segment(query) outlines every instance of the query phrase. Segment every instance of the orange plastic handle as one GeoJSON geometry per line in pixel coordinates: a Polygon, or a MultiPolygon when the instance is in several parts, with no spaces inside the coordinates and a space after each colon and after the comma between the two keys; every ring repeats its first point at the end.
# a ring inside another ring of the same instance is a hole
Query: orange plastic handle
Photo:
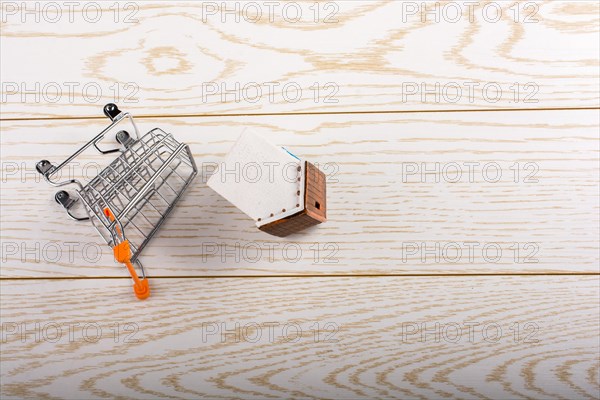
{"type": "Polygon", "coordinates": [[[130,259],[131,255],[131,251],[129,243],[126,239],[113,248],[115,259],[119,262],[125,264],[130,274],[134,281],[133,289],[135,294],[137,298],[141,300],[145,299],[149,297],[150,293],[149,287],[147,279],[139,279],[139,278],[132,264],[130,259]]]}
{"type": "MultiPolygon", "coordinates": [[[[115,218],[111,210],[108,207],[104,209],[104,214],[109,218],[111,222],[115,222],[115,218]]],[[[124,239],[121,232],[120,228],[118,224],[115,224],[115,227],[117,232],[122,239],[124,239]]]]}
{"type": "MultiPolygon", "coordinates": [[[[122,242],[113,247],[114,256],[117,262],[124,263],[134,281],[133,289],[137,298],[141,300],[148,298],[150,294],[150,290],[147,278],[141,279],[139,278],[131,262],[131,249],[128,240],[123,240],[122,242]]],[[[116,220],[109,208],[105,208],[103,213],[112,221],[116,220]]],[[[119,226],[116,226],[117,233],[122,236],[119,226]]]]}

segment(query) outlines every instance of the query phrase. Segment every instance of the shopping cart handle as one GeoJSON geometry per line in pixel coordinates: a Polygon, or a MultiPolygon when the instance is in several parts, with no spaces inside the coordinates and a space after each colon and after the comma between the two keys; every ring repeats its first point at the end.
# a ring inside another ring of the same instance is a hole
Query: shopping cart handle
{"type": "Polygon", "coordinates": [[[140,279],[137,274],[131,262],[131,251],[129,243],[126,239],[124,241],[118,244],[113,248],[115,259],[119,262],[124,264],[127,268],[130,274],[134,281],[133,289],[135,294],[138,299],[143,300],[149,297],[150,291],[148,282],[147,278],[140,279]]]}
{"type": "MultiPolygon", "coordinates": [[[[119,225],[115,225],[115,230],[117,231],[118,235],[122,241],[113,247],[114,256],[116,261],[125,265],[134,282],[133,289],[137,298],[141,300],[148,298],[150,294],[148,280],[144,275],[143,279],[140,279],[133,266],[131,260],[131,248],[128,240],[124,239],[124,236],[119,225]]],[[[115,218],[112,212],[109,208],[104,208],[104,214],[114,223],[115,218]]]]}

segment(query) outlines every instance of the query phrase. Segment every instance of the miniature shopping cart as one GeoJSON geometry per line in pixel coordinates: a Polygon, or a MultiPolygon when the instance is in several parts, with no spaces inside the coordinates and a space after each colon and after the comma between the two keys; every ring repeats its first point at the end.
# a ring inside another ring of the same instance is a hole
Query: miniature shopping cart
{"type": "Polygon", "coordinates": [[[50,184],[55,186],[76,185],[78,198],[73,198],[65,191],[59,191],[54,198],[64,207],[71,218],[79,221],[90,220],[95,228],[113,250],[116,261],[125,264],[134,282],[134,292],[139,299],[147,298],[150,292],[146,275],[138,256],[162,224],[197,173],[197,168],[188,145],[175,141],[174,137],[157,128],[150,131],[141,138],[131,115],[120,111],[115,104],[106,104],[103,113],[113,121],[109,126],[58,166],[44,160],[37,163],[36,168],[50,184]],[[121,152],[118,157],[85,185],[77,179],[60,180],[59,172],[92,145],[102,154],[121,152]],[[135,137],[131,136],[125,129],[115,133],[120,147],[104,151],[98,147],[98,143],[125,119],[129,121],[135,137]],[[85,215],[81,209],[77,213],[75,208],[85,208],[85,215]],[[138,274],[133,264],[137,265],[138,274]]]}

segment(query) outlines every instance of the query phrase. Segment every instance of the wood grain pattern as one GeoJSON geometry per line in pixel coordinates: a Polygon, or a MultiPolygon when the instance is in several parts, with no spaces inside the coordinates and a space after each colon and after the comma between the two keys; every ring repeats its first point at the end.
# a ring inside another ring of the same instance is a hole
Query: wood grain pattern
{"type": "MultiPolygon", "coordinates": [[[[185,118],[138,119],[142,132],[158,126],[190,145],[203,176],[198,177],[151,245],[143,251],[141,258],[152,276],[279,275],[318,274],[405,274],[598,272],[599,146],[597,138],[600,117],[596,111],[514,112],[446,113],[398,115],[370,115],[185,118]],[[328,223],[282,240],[259,231],[253,221],[207,187],[206,178],[244,129],[250,129],[318,164],[328,176],[328,223]],[[494,183],[495,170],[484,176],[483,167],[495,163],[502,170],[500,179],[494,183]],[[479,163],[470,175],[467,163],[479,163]],[[495,245],[501,249],[501,257],[496,260],[495,245]],[[425,174],[410,172],[415,166],[425,174]]],[[[89,224],[70,221],[53,199],[55,191],[34,173],[35,162],[45,157],[56,163],[105,126],[102,120],[74,120],[70,121],[27,121],[3,123],[1,148],[3,165],[2,211],[3,277],[126,276],[123,268],[112,261],[112,254],[89,224]]],[[[86,177],[95,176],[101,166],[113,157],[90,153],[73,172],[82,171],[86,177]]]]}
{"type": "Polygon", "coordinates": [[[572,398],[591,399],[599,397],[598,373],[599,285],[597,277],[509,277],[389,278],[307,278],[223,279],[156,279],[152,298],[132,308],[128,280],[2,281],[2,398],[292,398],[572,398]],[[473,335],[448,327],[473,323],[473,335]],[[126,323],[136,324],[138,332],[126,341],[126,323]],[[425,337],[409,329],[424,323],[429,332],[425,337]],[[297,324],[303,333],[297,336],[298,329],[283,333],[284,324],[297,324]],[[22,338],[9,332],[22,327],[31,331],[22,338]],[[228,332],[224,339],[213,328],[223,323],[228,332]],[[34,324],[39,323],[41,333],[36,341],[34,324]],[[314,337],[315,323],[320,323],[318,341],[314,337]],[[119,324],[120,334],[115,343],[115,324],[119,324]],[[517,322],[520,326],[519,340],[514,337],[517,322]],[[435,323],[440,323],[438,342],[435,333],[435,323]],[[334,334],[333,325],[323,328],[328,321],[340,329],[334,334]],[[273,335],[269,337],[267,323],[272,323],[273,335]],[[62,337],[55,326],[61,326],[62,337]]]}
{"type": "MultiPolygon", "coordinates": [[[[20,10],[6,9],[2,29],[2,118],[95,116],[104,103],[117,100],[138,114],[150,115],[287,113],[337,111],[421,110],[572,107],[595,107],[599,106],[599,4],[594,1],[554,1],[520,2],[518,16],[512,2],[492,2],[501,8],[501,18],[495,23],[495,7],[484,12],[485,1],[471,12],[462,6],[462,17],[453,23],[454,10],[439,9],[440,20],[410,11],[423,2],[375,1],[335,1],[318,3],[319,16],[314,23],[314,2],[299,2],[303,17],[297,22],[288,22],[283,15],[284,3],[274,10],[272,23],[264,2],[255,2],[263,14],[259,22],[246,22],[258,15],[252,10],[222,15],[220,2],[105,2],[96,22],[96,8],[83,12],[84,1],[71,14],[65,5],[60,18],[40,2],[40,12],[23,15],[20,10]],[[322,22],[334,11],[333,23],[322,22]],[[496,101],[497,86],[502,90],[496,101]],[[468,85],[476,85],[471,93],[468,85]]],[[[244,6],[244,2],[228,2],[229,10],[244,6]]],[[[293,10],[287,10],[285,16],[293,20],[293,10]]],[[[20,2],[6,2],[4,7],[13,7],[20,2]]],[[[435,2],[425,3],[430,10],[435,2]]]]}

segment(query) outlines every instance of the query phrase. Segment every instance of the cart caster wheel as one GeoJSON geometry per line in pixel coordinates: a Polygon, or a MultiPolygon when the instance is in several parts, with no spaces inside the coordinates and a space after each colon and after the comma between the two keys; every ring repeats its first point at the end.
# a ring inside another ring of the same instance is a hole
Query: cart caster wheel
{"type": "Polygon", "coordinates": [[[104,107],[103,111],[106,116],[112,120],[114,120],[121,112],[118,108],[116,104],[112,103],[107,103],[104,107]]]}
{"type": "Polygon", "coordinates": [[[56,193],[55,198],[56,202],[66,208],[67,208],[70,203],[70,197],[69,193],[63,190],[56,193]]]}
{"type": "Polygon", "coordinates": [[[71,209],[77,201],[77,199],[71,199],[69,193],[63,190],[56,193],[55,198],[56,202],[61,205],[66,211],[70,218],[74,220],[81,221],[89,220],[89,217],[87,216],[80,217],[72,214],[71,209]]]}
{"type": "Polygon", "coordinates": [[[123,130],[121,130],[116,134],[116,138],[119,143],[125,146],[127,146],[131,139],[131,137],[127,131],[123,130]]]}
{"type": "Polygon", "coordinates": [[[36,164],[36,168],[37,172],[43,175],[44,175],[52,168],[52,164],[47,160],[41,160],[36,164]]]}

